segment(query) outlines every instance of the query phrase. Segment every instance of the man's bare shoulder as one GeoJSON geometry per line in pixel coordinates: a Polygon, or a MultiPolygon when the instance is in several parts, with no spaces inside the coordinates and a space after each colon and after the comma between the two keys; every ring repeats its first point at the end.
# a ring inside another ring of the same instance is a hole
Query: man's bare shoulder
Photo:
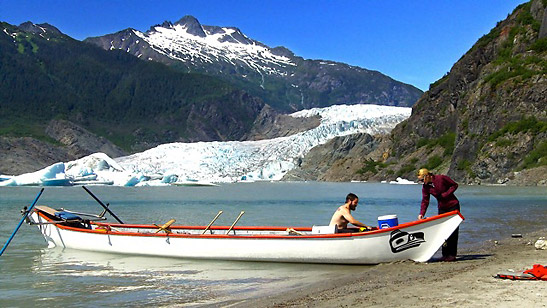
{"type": "Polygon", "coordinates": [[[349,213],[349,211],[345,205],[340,206],[337,210],[338,211],[342,213],[349,213]]]}

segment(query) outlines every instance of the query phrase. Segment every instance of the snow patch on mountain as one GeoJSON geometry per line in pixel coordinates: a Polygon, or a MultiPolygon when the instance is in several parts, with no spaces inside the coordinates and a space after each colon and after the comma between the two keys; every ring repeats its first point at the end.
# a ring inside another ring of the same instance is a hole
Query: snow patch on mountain
{"type": "Polygon", "coordinates": [[[192,62],[201,61],[205,63],[212,63],[222,61],[235,65],[245,65],[260,73],[283,75],[287,73],[283,68],[296,65],[287,57],[272,53],[268,47],[250,39],[235,28],[225,27],[217,27],[203,26],[203,37],[189,32],[189,28],[183,24],[156,26],[146,33],[134,30],[134,34],[149,44],[152,49],[173,59],[185,62],[192,62]]]}

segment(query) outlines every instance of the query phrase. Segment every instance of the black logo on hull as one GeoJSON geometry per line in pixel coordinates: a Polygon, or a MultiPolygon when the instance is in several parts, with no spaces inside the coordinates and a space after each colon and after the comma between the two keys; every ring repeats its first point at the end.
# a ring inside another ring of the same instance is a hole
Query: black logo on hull
{"type": "Polygon", "coordinates": [[[390,241],[391,251],[394,253],[398,253],[411,248],[420,246],[421,243],[425,242],[424,233],[420,232],[410,233],[399,230],[391,231],[390,241]]]}

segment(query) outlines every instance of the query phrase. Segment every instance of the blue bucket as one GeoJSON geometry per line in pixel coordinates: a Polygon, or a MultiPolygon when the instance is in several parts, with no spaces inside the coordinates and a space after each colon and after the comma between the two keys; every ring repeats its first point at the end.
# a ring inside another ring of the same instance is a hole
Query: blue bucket
{"type": "Polygon", "coordinates": [[[386,215],[382,216],[379,216],[378,219],[378,223],[379,229],[384,229],[397,226],[398,224],[398,220],[397,215],[386,215]]]}

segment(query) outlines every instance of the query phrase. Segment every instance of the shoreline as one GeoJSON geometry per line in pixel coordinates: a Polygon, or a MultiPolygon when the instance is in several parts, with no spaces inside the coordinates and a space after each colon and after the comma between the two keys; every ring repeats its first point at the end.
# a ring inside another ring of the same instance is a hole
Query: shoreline
{"type": "Polygon", "coordinates": [[[449,306],[466,307],[490,307],[494,306],[507,307],[547,307],[547,281],[520,281],[493,278],[497,273],[511,270],[518,271],[531,268],[533,264],[547,265],[547,250],[536,250],[533,243],[540,237],[547,237],[547,229],[526,233],[520,238],[507,238],[499,240],[490,240],[460,251],[456,262],[440,262],[434,259],[426,263],[418,263],[410,261],[393,262],[364,268],[357,268],[354,274],[330,279],[279,294],[267,295],[263,297],[217,303],[224,307],[348,307],[352,306],[381,307],[445,307],[449,306]]]}

